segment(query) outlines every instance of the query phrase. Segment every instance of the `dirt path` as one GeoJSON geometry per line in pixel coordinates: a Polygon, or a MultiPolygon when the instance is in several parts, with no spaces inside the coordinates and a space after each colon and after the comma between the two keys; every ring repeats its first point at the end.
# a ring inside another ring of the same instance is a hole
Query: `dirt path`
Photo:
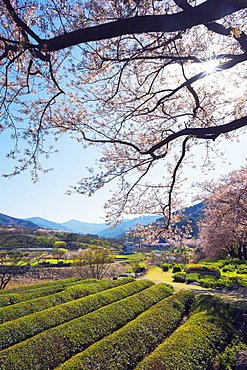
{"type": "Polygon", "coordinates": [[[156,283],[163,282],[167,283],[173,286],[177,290],[190,290],[198,294],[213,294],[218,296],[226,301],[233,303],[239,306],[247,309],[247,287],[234,286],[234,287],[221,290],[206,288],[204,288],[198,285],[192,284],[187,284],[174,282],[172,277],[173,273],[171,271],[163,272],[161,268],[151,268],[143,277],[151,280],[156,283]]]}

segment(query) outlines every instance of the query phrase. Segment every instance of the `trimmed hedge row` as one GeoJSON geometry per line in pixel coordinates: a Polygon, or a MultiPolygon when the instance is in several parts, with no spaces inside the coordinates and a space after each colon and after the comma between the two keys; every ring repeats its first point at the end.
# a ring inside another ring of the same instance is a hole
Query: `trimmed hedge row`
{"type": "Polygon", "coordinates": [[[212,274],[218,277],[220,277],[220,269],[216,267],[212,266],[208,266],[199,264],[191,264],[186,267],[185,271],[187,274],[192,273],[199,273],[202,275],[210,275],[212,274]]]}
{"type": "Polygon", "coordinates": [[[210,368],[212,358],[228,344],[234,332],[231,316],[228,309],[228,305],[218,298],[210,295],[200,295],[195,301],[196,303],[189,319],[172,334],[148,356],[135,367],[135,370],[169,370],[173,369],[180,370],[204,370],[210,368]]]}
{"type": "Polygon", "coordinates": [[[96,369],[119,370],[133,369],[133,367],[147,355],[160,343],[175,330],[184,314],[190,307],[194,297],[194,293],[187,291],[181,291],[165,299],[155,305],[140,315],[133,321],[129,323],[122,328],[89,347],[84,351],[74,356],[63,364],[56,368],[56,370],[92,370],[96,369]],[[95,364],[101,364],[96,367],[95,364]]]}
{"type": "MultiPolygon", "coordinates": [[[[53,280],[39,283],[32,284],[24,286],[20,286],[15,288],[8,289],[0,291],[0,295],[3,294],[5,295],[7,293],[17,293],[25,291],[26,292],[30,290],[42,288],[47,288],[47,287],[59,285],[61,283],[65,284],[73,282],[75,282],[83,280],[82,278],[78,277],[74,278],[69,278],[57,280],[53,280]]],[[[95,279],[90,279],[93,280],[97,280],[95,279]]]]}
{"type": "Polygon", "coordinates": [[[4,291],[4,294],[0,295],[0,307],[3,307],[14,304],[24,301],[53,294],[63,290],[69,286],[86,282],[90,282],[92,283],[98,281],[95,279],[90,279],[86,280],[80,279],[66,279],[58,281],[49,283],[53,283],[48,286],[40,287],[35,286],[43,283],[34,284],[31,290],[31,286],[26,288],[25,290],[23,286],[21,291],[17,293],[8,292],[8,290],[4,291]]]}
{"type": "MultiPolygon", "coordinates": [[[[119,280],[122,285],[114,288],[105,290],[102,292],[90,295],[86,297],[43,310],[15,320],[9,321],[1,325],[0,326],[0,350],[25,340],[41,332],[69,321],[84,315],[101,307],[134,294],[152,285],[152,284],[148,279],[137,283],[136,281],[123,285],[123,282],[119,280]]],[[[116,281],[111,281],[112,285],[116,284],[116,281]]]]}
{"type": "Polygon", "coordinates": [[[36,298],[31,300],[25,301],[9,306],[0,309],[0,323],[3,323],[12,320],[40,311],[56,306],[63,303],[84,297],[88,295],[96,293],[106,289],[115,287],[120,285],[125,284],[134,280],[133,278],[126,278],[112,281],[104,280],[92,283],[85,281],[85,283],[71,286],[60,292],[50,295],[44,297],[36,298]]]}
{"type": "MultiPolygon", "coordinates": [[[[96,311],[41,333],[23,342],[13,346],[0,352],[0,366],[1,370],[50,370],[64,362],[77,353],[82,351],[90,345],[117,330],[159,301],[172,294],[172,288],[163,282],[152,286],[132,296],[111,304],[96,311]]],[[[145,280],[140,280],[129,284],[142,284],[145,280]]],[[[125,285],[115,289],[125,289],[125,285]]]]}

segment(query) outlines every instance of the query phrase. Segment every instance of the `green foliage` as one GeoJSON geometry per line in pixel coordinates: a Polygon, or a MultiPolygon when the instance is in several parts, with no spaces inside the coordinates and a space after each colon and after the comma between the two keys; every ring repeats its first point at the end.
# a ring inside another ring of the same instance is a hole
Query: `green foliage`
{"type": "Polygon", "coordinates": [[[162,266],[161,266],[163,271],[166,272],[170,269],[172,265],[170,264],[162,264],[162,266]]]}
{"type": "MultiPolygon", "coordinates": [[[[0,327],[0,348],[1,350],[26,339],[52,327],[57,326],[97,309],[106,305],[124,298],[150,286],[150,282],[146,280],[142,283],[133,282],[123,286],[112,288],[118,284],[116,283],[123,284],[127,280],[112,281],[111,284],[105,285],[105,291],[89,295],[91,286],[86,289],[84,287],[84,293],[88,293],[88,296],[69,302],[37,312],[28,315],[15,320],[10,321],[3,323],[0,327]]],[[[104,289],[103,283],[100,290],[104,289]]],[[[94,290],[93,288],[91,294],[94,290]]]]}
{"type": "Polygon", "coordinates": [[[84,280],[80,278],[69,278],[67,279],[63,279],[52,281],[45,282],[33,284],[25,286],[22,286],[5,290],[6,291],[0,291],[0,296],[3,295],[5,295],[11,293],[27,293],[28,291],[32,291],[41,288],[46,288],[59,286],[64,285],[64,286],[68,285],[72,285],[72,283],[77,282],[81,282],[84,280]]]}
{"type": "Polygon", "coordinates": [[[172,271],[174,273],[183,271],[185,266],[182,264],[177,264],[173,266],[172,271]]]}
{"type": "MultiPolygon", "coordinates": [[[[88,347],[88,346],[119,329],[140,314],[170,294],[171,288],[167,284],[161,283],[150,287],[132,296],[106,306],[91,313],[45,331],[23,342],[17,344],[0,352],[0,366],[1,370],[19,369],[18,370],[30,369],[34,370],[39,369],[45,370],[52,369],[69,359],[72,356],[88,347]]],[[[142,285],[146,284],[151,285],[151,281],[140,280],[130,284],[142,285]]],[[[120,288],[122,289],[126,288],[126,285],[120,288]]],[[[110,294],[108,290],[107,294],[110,294]]]]}
{"type": "Polygon", "coordinates": [[[177,273],[173,274],[173,278],[174,282],[179,282],[184,283],[186,280],[186,273],[184,272],[175,272],[177,273]]]}
{"type": "Polygon", "coordinates": [[[200,282],[200,274],[196,273],[189,273],[191,274],[186,274],[186,278],[185,281],[187,284],[195,282],[200,282]]]}
{"type": "Polygon", "coordinates": [[[176,329],[185,311],[189,308],[194,297],[194,293],[187,291],[180,291],[172,296],[164,299],[137,317],[137,318],[109,336],[94,344],[87,349],[69,360],[56,369],[59,370],[84,370],[95,369],[95,364],[100,364],[101,369],[114,370],[123,370],[133,368],[140,360],[151,352],[153,348],[163,341],[169,335],[176,329]]]}
{"type": "Polygon", "coordinates": [[[235,265],[231,264],[227,264],[229,265],[225,265],[222,269],[223,272],[227,272],[228,271],[233,272],[235,269],[235,265]]]}
{"type": "Polygon", "coordinates": [[[0,233],[0,241],[1,249],[9,249],[9,248],[13,249],[17,247],[22,248],[52,248],[53,246],[54,241],[59,240],[54,236],[49,237],[45,236],[38,236],[29,234],[21,233],[16,233],[2,232],[4,233],[0,233]]]}
{"type": "Polygon", "coordinates": [[[27,315],[40,311],[77,299],[84,297],[88,295],[97,293],[103,290],[111,288],[133,281],[133,278],[126,278],[112,281],[104,280],[105,281],[94,282],[89,279],[88,281],[86,280],[81,284],[72,285],[61,291],[57,293],[43,297],[33,299],[26,301],[20,302],[16,304],[6,307],[0,308],[0,323],[16,319],[21,317],[27,315]]]}
{"type": "Polygon", "coordinates": [[[92,279],[86,281],[80,278],[75,278],[77,279],[71,278],[73,279],[67,279],[50,282],[51,283],[43,286],[40,284],[35,284],[31,286],[16,288],[3,291],[0,295],[0,307],[4,307],[10,305],[25,301],[40,297],[42,297],[59,292],[63,290],[67,287],[71,285],[79,284],[91,281],[97,281],[92,279]]]}
{"type": "Polygon", "coordinates": [[[213,276],[209,275],[204,275],[199,281],[200,285],[206,288],[215,288],[216,286],[221,287],[225,286],[225,284],[224,279],[218,279],[213,276]]]}
{"type": "Polygon", "coordinates": [[[234,340],[231,344],[226,347],[224,351],[217,356],[216,357],[215,361],[218,370],[234,370],[234,359],[236,355],[236,353],[240,350],[247,350],[247,345],[242,342],[238,340],[234,340]]]}
{"type": "Polygon", "coordinates": [[[204,265],[200,264],[191,264],[186,267],[186,273],[195,272],[193,271],[198,271],[199,273],[216,272],[220,274],[220,270],[217,267],[204,265]]]}
{"type": "Polygon", "coordinates": [[[245,264],[241,265],[240,264],[237,268],[236,272],[238,273],[236,274],[247,274],[247,265],[245,264]]]}
{"type": "Polygon", "coordinates": [[[203,370],[211,368],[210,366],[212,358],[219,352],[223,350],[224,346],[230,341],[234,329],[231,323],[231,316],[227,306],[223,301],[211,296],[202,295],[198,297],[193,305],[194,309],[191,314],[189,319],[181,326],[176,330],[159,346],[148,356],[138,364],[135,370],[139,370],[143,369],[154,370],[160,369],[169,370],[173,369],[180,370],[203,370]]]}

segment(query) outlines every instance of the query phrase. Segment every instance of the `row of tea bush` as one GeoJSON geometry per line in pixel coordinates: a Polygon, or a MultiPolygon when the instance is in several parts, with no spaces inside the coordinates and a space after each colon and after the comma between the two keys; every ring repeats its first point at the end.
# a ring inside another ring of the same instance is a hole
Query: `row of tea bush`
{"type": "Polygon", "coordinates": [[[99,292],[106,289],[125,284],[134,280],[132,277],[128,277],[124,279],[115,280],[111,281],[105,280],[98,281],[98,283],[85,280],[83,284],[78,284],[70,286],[66,288],[62,291],[49,295],[38,298],[23,301],[15,304],[0,308],[0,323],[3,323],[7,321],[14,320],[23,316],[31,314],[55,306],[92,294],[99,292]]]}
{"type": "MultiPolygon", "coordinates": [[[[136,281],[110,289],[108,284],[108,289],[98,293],[89,295],[83,298],[75,300],[46,309],[11,321],[6,322],[0,326],[0,348],[1,350],[24,340],[53,327],[57,326],[86,314],[90,312],[98,309],[104,306],[134,294],[153,285],[152,281],[144,279],[146,280],[136,281]]],[[[117,281],[111,281],[112,285],[117,281]]],[[[127,281],[118,281],[122,283],[127,281]]]]}
{"type": "MultiPolygon", "coordinates": [[[[135,318],[141,313],[145,311],[156,303],[173,293],[172,288],[163,282],[152,286],[130,297],[122,299],[118,302],[112,303],[93,312],[85,315],[61,325],[54,327],[24,341],[14,345],[0,352],[0,366],[1,370],[10,370],[14,369],[23,370],[30,369],[35,370],[40,369],[45,370],[52,369],[64,362],[77,353],[85,349],[90,345],[119,329],[135,318]]],[[[140,280],[129,284],[144,284],[144,280],[140,280]]]]}

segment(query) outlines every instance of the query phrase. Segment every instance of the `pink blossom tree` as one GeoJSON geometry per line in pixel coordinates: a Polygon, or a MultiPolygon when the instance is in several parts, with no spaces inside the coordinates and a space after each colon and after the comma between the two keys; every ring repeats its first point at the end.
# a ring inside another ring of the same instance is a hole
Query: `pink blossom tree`
{"type": "Polygon", "coordinates": [[[206,255],[213,257],[223,254],[247,260],[247,166],[221,177],[217,183],[209,182],[200,185],[204,191],[204,195],[206,195],[205,204],[205,214],[200,222],[199,229],[199,237],[201,241],[201,246],[206,255]]]}

